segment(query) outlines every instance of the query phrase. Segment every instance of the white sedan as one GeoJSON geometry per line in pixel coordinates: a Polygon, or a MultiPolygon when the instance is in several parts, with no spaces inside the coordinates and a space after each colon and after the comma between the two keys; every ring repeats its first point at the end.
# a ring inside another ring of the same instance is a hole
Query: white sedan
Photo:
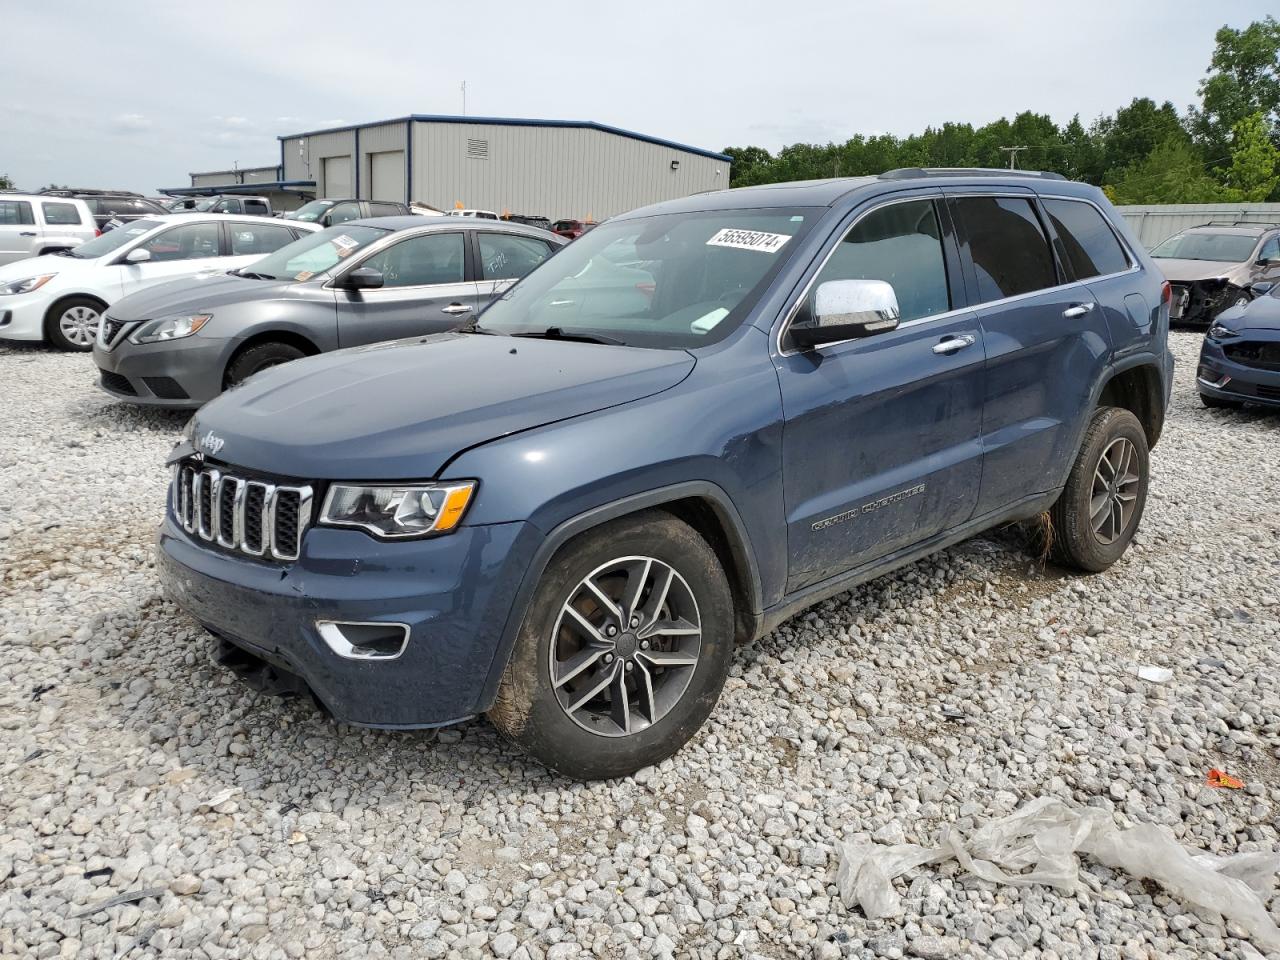
{"type": "Polygon", "coordinates": [[[243,267],[304,235],[319,230],[319,225],[230,215],[185,214],[153,217],[133,221],[61,254],[28,258],[0,267],[0,339],[49,342],[64,350],[91,350],[102,314],[111,304],[129,294],[170,280],[243,267]]]}

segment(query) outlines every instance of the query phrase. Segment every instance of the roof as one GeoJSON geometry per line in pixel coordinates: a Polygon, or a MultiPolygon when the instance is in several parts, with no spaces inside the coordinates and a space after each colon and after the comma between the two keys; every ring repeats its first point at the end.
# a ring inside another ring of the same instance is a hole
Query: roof
{"type": "Polygon", "coordinates": [[[313,130],[281,136],[276,139],[283,141],[322,134],[340,132],[411,121],[427,123],[442,123],[589,129],[616,135],[730,163],[733,158],[724,154],[592,121],[445,115],[413,114],[406,116],[378,121],[313,130]]]}
{"type": "Polygon", "coordinates": [[[558,241],[563,239],[542,228],[517,222],[497,221],[478,218],[467,218],[461,223],[459,217],[445,216],[431,216],[413,214],[400,216],[364,218],[344,222],[341,226],[355,225],[381,228],[396,231],[429,226],[451,229],[489,230],[507,233],[523,233],[541,238],[555,237],[558,241]]]}
{"type": "Polygon", "coordinates": [[[218,184],[195,187],[158,188],[161,193],[174,197],[191,196],[213,196],[227,194],[244,194],[255,195],[265,192],[313,192],[317,182],[313,180],[278,180],[267,182],[218,184]]]}
{"type": "Polygon", "coordinates": [[[233,176],[247,173],[251,173],[266,170],[279,171],[279,164],[267,164],[262,166],[244,167],[208,171],[188,172],[189,177],[221,175],[224,174],[233,176]]]}

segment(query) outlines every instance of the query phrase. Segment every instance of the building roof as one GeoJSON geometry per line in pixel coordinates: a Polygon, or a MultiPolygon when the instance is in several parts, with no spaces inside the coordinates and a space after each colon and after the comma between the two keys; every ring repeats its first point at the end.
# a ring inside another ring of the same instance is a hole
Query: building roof
{"type": "Polygon", "coordinates": [[[309,193],[314,191],[317,183],[313,180],[289,180],[267,182],[241,183],[237,182],[190,187],[158,188],[160,193],[173,197],[196,196],[209,196],[227,194],[243,194],[254,195],[264,192],[286,192],[309,193]]]}
{"type": "Polygon", "coordinates": [[[277,138],[282,141],[321,134],[347,131],[364,128],[412,121],[428,123],[444,123],[591,129],[674,149],[681,151],[730,163],[732,158],[724,154],[592,121],[574,120],[549,120],[543,119],[413,114],[406,117],[313,130],[281,136],[277,138]]]}
{"type": "Polygon", "coordinates": [[[206,171],[189,172],[187,176],[194,177],[203,176],[224,175],[233,176],[248,173],[258,172],[266,170],[275,171],[279,169],[279,164],[268,164],[258,166],[244,167],[206,171]]]}

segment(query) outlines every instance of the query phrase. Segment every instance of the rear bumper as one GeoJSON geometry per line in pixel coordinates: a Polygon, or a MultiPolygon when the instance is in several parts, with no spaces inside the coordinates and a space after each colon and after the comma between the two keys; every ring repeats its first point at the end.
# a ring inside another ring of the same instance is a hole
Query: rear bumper
{"type": "Polygon", "coordinates": [[[125,340],[108,351],[95,342],[92,355],[99,371],[99,386],[114,398],[135,404],[180,409],[194,409],[220,394],[226,363],[234,349],[235,341],[227,339],[211,339],[195,336],[172,342],[139,346],[125,340]]]}
{"type": "Polygon", "coordinates": [[[1280,331],[1254,331],[1244,336],[1223,343],[1206,337],[1202,347],[1197,373],[1197,388],[1201,394],[1218,399],[1280,407],[1280,370],[1269,370],[1237,362],[1226,355],[1224,347],[1256,344],[1280,347],[1280,331]]]}
{"type": "Polygon", "coordinates": [[[358,531],[313,527],[306,534],[299,560],[289,565],[261,562],[219,551],[193,541],[169,515],[157,535],[157,569],[168,596],[216,636],[299,679],[338,720],[358,725],[395,728],[431,727],[458,721],[488,709],[484,692],[492,671],[503,667],[494,661],[516,592],[539,538],[531,524],[512,523],[460,528],[454,535],[419,541],[384,544],[358,531]],[[410,635],[402,653],[393,660],[350,659],[339,655],[321,638],[317,621],[406,624],[410,635]]]}

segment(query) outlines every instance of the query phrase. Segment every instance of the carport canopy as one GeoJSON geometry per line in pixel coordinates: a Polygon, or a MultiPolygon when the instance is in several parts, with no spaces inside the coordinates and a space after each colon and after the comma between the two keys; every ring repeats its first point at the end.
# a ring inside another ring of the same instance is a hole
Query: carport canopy
{"type": "Polygon", "coordinates": [[[174,197],[193,196],[208,196],[228,194],[257,194],[265,192],[282,192],[315,195],[316,184],[315,180],[289,180],[241,184],[237,183],[171,188],[158,188],[161,194],[174,197]]]}

